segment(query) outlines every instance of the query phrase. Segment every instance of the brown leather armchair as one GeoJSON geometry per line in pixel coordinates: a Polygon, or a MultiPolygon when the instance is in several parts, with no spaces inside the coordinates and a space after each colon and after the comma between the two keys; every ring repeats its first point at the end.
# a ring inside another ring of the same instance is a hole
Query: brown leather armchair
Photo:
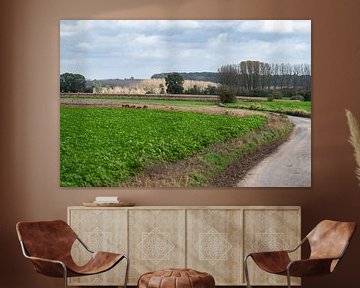
{"type": "Polygon", "coordinates": [[[251,253],[244,258],[244,269],[247,287],[251,287],[249,277],[247,263],[248,258],[251,257],[258,266],[263,270],[270,273],[282,275],[286,275],[287,279],[288,287],[291,288],[291,276],[299,277],[321,275],[328,274],[334,271],[335,268],[343,256],[356,229],[356,223],[352,222],[341,222],[328,220],[324,220],[317,225],[301,242],[297,247],[291,250],[281,251],[275,251],[251,253]],[[288,254],[295,251],[307,241],[309,243],[311,251],[310,257],[306,259],[292,261],[288,254]]]}
{"type": "Polygon", "coordinates": [[[26,258],[30,259],[36,271],[41,274],[52,277],[64,278],[64,286],[67,287],[67,277],[73,277],[86,276],[101,273],[109,270],[118,264],[121,260],[125,259],[127,263],[125,275],[124,288],[126,288],[128,276],[129,260],[125,254],[120,254],[105,252],[94,252],[89,249],[67,223],[61,220],[55,220],[53,221],[27,222],[21,222],[17,223],[16,228],[23,254],[26,258]],[[76,239],[80,242],[88,252],[92,254],[91,258],[84,266],[78,266],[74,261],[71,255],[71,248],[76,239]]]}

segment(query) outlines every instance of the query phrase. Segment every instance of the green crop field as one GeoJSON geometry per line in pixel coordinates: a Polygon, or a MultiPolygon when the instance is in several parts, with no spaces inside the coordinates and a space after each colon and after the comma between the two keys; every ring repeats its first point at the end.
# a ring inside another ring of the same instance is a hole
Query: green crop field
{"type": "Polygon", "coordinates": [[[226,107],[231,108],[237,108],[255,110],[280,113],[297,116],[306,117],[311,117],[311,102],[307,101],[296,101],[290,100],[288,101],[281,101],[263,102],[241,101],[237,101],[236,103],[232,103],[226,104],[226,107]]]}
{"type": "Polygon", "coordinates": [[[179,160],[187,157],[205,149],[213,144],[226,141],[230,139],[240,137],[251,131],[261,128],[266,122],[266,117],[258,115],[240,117],[189,112],[155,110],[145,109],[81,108],[77,107],[61,107],[61,148],[60,158],[61,166],[61,187],[72,187],[77,186],[82,187],[119,186],[139,172],[153,164],[179,160]]]}

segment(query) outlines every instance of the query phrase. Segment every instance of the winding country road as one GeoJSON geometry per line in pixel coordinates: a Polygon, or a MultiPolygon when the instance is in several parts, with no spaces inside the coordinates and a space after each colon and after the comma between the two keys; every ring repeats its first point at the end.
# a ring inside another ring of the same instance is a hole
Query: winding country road
{"type": "Polygon", "coordinates": [[[249,171],[247,175],[236,185],[239,187],[311,187],[311,119],[298,117],[288,116],[289,120],[295,124],[294,130],[289,140],[283,144],[272,154],[259,163],[259,164],[249,171]]]}

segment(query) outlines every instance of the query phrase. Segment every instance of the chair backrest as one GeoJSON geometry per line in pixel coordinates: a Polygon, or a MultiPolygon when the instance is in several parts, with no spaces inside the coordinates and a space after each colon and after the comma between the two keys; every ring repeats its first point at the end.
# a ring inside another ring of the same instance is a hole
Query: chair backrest
{"type": "Polygon", "coordinates": [[[307,236],[310,245],[311,251],[310,258],[336,258],[342,256],[345,250],[355,231],[356,227],[356,223],[352,222],[341,222],[328,220],[324,220],[317,225],[307,236]]]}
{"type": "Polygon", "coordinates": [[[71,248],[77,236],[67,223],[61,220],[55,220],[53,221],[27,222],[21,222],[17,223],[16,228],[19,240],[22,241],[27,252],[31,256],[43,258],[60,260],[66,258],[70,255],[71,248]]]}

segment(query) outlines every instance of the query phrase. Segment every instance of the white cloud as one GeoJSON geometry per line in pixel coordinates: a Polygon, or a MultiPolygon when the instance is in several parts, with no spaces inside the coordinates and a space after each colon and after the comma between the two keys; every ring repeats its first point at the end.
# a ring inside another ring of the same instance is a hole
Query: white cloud
{"type": "Polygon", "coordinates": [[[257,21],[250,20],[246,21],[242,21],[239,23],[238,30],[242,32],[252,32],[273,33],[289,33],[302,32],[309,33],[311,29],[311,20],[259,20],[257,21]]]}
{"type": "Polygon", "coordinates": [[[208,43],[210,47],[214,48],[219,47],[225,45],[228,40],[228,33],[220,33],[215,37],[208,40],[208,43]]]}
{"type": "Polygon", "coordinates": [[[76,21],[70,20],[61,20],[61,32],[65,35],[70,33],[75,34],[81,31],[102,30],[104,31],[119,30],[146,31],[158,31],[190,29],[196,29],[200,28],[204,25],[203,21],[193,20],[80,20],[76,21]]]}
{"type": "Polygon", "coordinates": [[[75,47],[79,49],[84,49],[82,50],[90,49],[91,47],[90,43],[85,42],[81,42],[75,45],[75,47]]]}
{"type": "Polygon", "coordinates": [[[78,33],[75,31],[69,31],[65,29],[61,29],[60,33],[60,37],[62,38],[64,37],[68,37],[76,35],[78,33]]]}
{"type": "Polygon", "coordinates": [[[157,22],[156,20],[157,26],[158,26],[160,30],[177,29],[196,29],[201,27],[201,22],[193,20],[182,20],[178,21],[168,20],[158,20],[157,22]]]}
{"type": "Polygon", "coordinates": [[[161,42],[161,37],[156,35],[149,35],[149,36],[142,34],[140,34],[134,38],[134,42],[135,41],[137,45],[152,45],[150,46],[156,45],[160,45],[162,41],[161,42]]]}
{"type": "Polygon", "coordinates": [[[261,41],[257,40],[253,40],[246,43],[241,44],[236,48],[237,52],[241,55],[246,55],[247,59],[240,59],[243,60],[256,60],[273,63],[280,63],[282,62],[295,64],[298,63],[308,63],[310,54],[310,43],[305,43],[301,42],[297,43],[287,40],[282,40],[271,42],[261,41]]]}

